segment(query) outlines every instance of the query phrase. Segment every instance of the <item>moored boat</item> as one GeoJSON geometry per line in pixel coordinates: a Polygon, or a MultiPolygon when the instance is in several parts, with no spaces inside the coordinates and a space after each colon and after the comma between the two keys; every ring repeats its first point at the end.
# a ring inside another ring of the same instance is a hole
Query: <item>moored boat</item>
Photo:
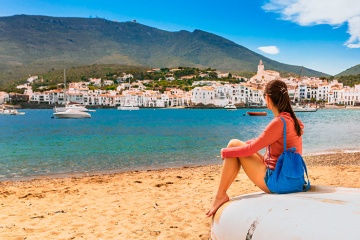
{"type": "Polygon", "coordinates": [[[230,104],[227,104],[224,108],[228,110],[236,110],[237,108],[234,104],[228,103],[230,104]]]}
{"type": "Polygon", "coordinates": [[[24,112],[20,112],[16,109],[2,108],[0,108],[0,115],[23,115],[26,113],[24,112]]]}
{"type": "Polygon", "coordinates": [[[86,112],[73,109],[68,109],[68,110],[61,112],[57,112],[53,113],[54,117],[57,118],[71,118],[75,119],[84,118],[91,118],[91,116],[90,114],[86,112]]]}
{"type": "Polygon", "coordinates": [[[129,111],[134,110],[139,110],[139,107],[138,106],[128,105],[123,105],[125,106],[120,106],[116,108],[119,110],[131,110],[129,111]]]}
{"type": "MultiPolygon", "coordinates": [[[[75,110],[83,112],[87,112],[92,111],[90,112],[95,112],[95,110],[90,110],[86,108],[83,104],[66,101],[67,99],[66,82],[66,72],[64,68],[64,98],[66,102],[65,107],[54,107],[53,109],[54,113],[62,112],[66,112],[69,110],[75,110]]],[[[60,113],[59,116],[62,116],[60,113]]],[[[66,114],[65,115],[66,117],[66,114]]]]}
{"type": "Polygon", "coordinates": [[[316,112],[317,110],[317,108],[316,107],[312,107],[308,105],[301,106],[297,105],[296,106],[292,106],[293,111],[296,112],[316,112]]]}
{"type": "Polygon", "coordinates": [[[250,116],[267,116],[267,112],[248,112],[246,113],[250,116]]]}
{"type": "Polygon", "coordinates": [[[75,103],[68,103],[70,104],[66,104],[65,107],[54,107],[53,111],[56,112],[64,112],[69,109],[70,109],[86,112],[95,112],[95,110],[91,110],[85,107],[84,105],[75,103]]]}

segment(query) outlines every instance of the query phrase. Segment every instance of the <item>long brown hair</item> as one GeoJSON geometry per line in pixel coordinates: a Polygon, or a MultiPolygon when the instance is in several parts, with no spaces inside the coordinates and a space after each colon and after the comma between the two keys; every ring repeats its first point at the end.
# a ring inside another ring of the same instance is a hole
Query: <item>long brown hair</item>
{"type": "Polygon", "coordinates": [[[283,112],[287,112],[290,114],[294,121],[295,125],[295,129],[298,136],[302,136],[302,131],[300,125],[296,116],[291,106],[291,102],[289,96],[287,88],[287,86],[283,81],[279,80],[272,80],[266,85],[264,93],[269,96],[273,103],[278,109],[279,113],[283,112]]]}

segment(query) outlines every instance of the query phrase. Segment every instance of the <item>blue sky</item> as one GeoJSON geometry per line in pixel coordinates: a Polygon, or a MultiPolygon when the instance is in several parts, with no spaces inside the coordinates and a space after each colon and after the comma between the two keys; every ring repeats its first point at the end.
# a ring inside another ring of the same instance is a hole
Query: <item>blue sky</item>
{"type": "Polygon", "coordinates": [[[125,1],[121,0],[114,1],[106,0],[99,1],[91,0],[1,0],[0,7],[0,16],[10,16],[18,14],[70,17],[98,17],[110,20],[124,21],[135,20],[139,23],[169,31],[187,30],[192,31],[198,29],[219,35],[262,55],[283,63],[302,66],[334,75],[360,63],[360,0],[354,0],[225,0],[219,1],[207,0],[184,0],[180,1],[162,0],[129,0],[125,1]]]}

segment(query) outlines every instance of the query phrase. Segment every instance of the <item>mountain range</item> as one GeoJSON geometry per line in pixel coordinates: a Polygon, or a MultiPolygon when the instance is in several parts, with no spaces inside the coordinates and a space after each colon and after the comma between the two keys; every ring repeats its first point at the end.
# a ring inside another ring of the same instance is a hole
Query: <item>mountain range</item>
{"type": "MultiPolygon", "coordinates": [[[[233,73],[256,72],[258,63],[262,60],[266,69],[287,73],[299,74],[302,67],[278,62],[261,55],[222,37],[202,30],[169,32],[135,22],[119,22],[98,18],[79,18],[57,17],[25,15],[16,15],[8,17],[0,17],[0,81],[6,81],[31,74],[38,74],[54,69],[92,64],[121,64],[143,66],[154,68],[168,67],[169,68],[182,66],[204,68],[214,68],[221,71],[229,71],[233,73]]],[[[309,76],[329,76],[328,74],[303,67],[302,74],[309,76]]]]}
{"type": "Polygon", "coordinates": [[[360,64],[359,64],[357,65],[356,65],[336,75],[336,77],[344,76],[355,75],[359,75],[360,73],[360,64]]]}

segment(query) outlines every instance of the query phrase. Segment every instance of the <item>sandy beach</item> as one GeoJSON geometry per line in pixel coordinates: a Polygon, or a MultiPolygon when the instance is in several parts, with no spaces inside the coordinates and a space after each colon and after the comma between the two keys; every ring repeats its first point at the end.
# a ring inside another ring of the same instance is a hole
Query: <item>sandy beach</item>
{"type": "MultiPolygon", "coordinates": [[[[219,165],[188,167],[183,168],[132,172],[77,177],[36,179],[27,181],[5,182],[0,182],[0,239],[24,239],[28,240],[39,239],[210,239],[210,219],[206,218],[205,214],[218,183],[221,169],[221,161],[219,165]]],[[[339,153],[316,156],[305,156],[312,185],[322,185],[360,188],[360,153],[339,153]]],[[[233,197],[243,194],[260,191],[247,178],[242,170],[229,190],[229,195],[233,197]]]]}

